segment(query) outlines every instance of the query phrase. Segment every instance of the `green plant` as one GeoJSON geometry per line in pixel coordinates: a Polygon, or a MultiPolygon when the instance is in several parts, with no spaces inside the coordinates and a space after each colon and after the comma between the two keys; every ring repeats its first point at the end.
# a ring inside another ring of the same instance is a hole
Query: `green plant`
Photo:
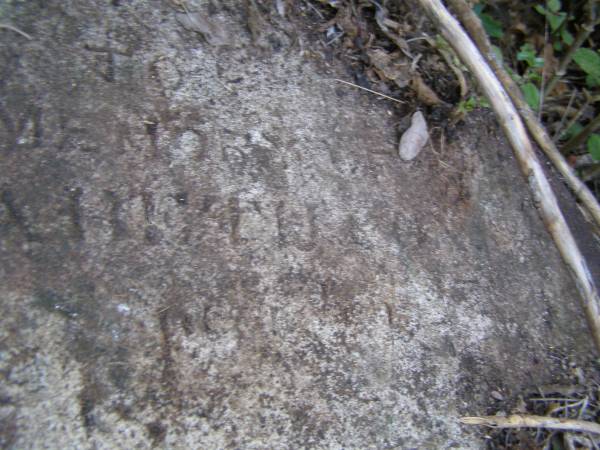
{"type": "Polygon", "coordinates": [[[517,78],[517,81],[520,86],[524,97],[529,106],[535,111],[539,110],[540,100],[540,92],[537,84],[541,82],[541,76],[540,72],[544,65],[544,59],[538,55],[532,44],[527,43],[522,45],[516,56],[517,60],[525,63],[526,68],[523,74],[517,78]]]}
{"type": "MultiPolygon", "coordinates": [[[[558,82],[564,79],[568,71],[576,68],[585,74],[585,82],[579,78],[570,78],[569,89],[585,88],[587,98],[594,98],[594,92],[600,85],[600,52],[594,48],[588,47],[589,38],[600,21],[600,3],[596,0],[587,0],[580,9],[575,9],[573,13],[567,13],[560,0],[542,0],[532,8],[543,17],[546,23],[546,30],[538,30],[538,34],[543,33],[548,39],[545,41],[551,45],[560,61],[550,79],[545,80],[544,59],[531,42],[525,42],[517,49],[514,62],[520,62],[518,73],[507,66],[507,71],[519,86],[525,100],[532,110],[538,111],[544,101],[544,97],[551,97],[558,82]],[[568,29],[577,29],[577,36],[573,36],[568,29]]],[[[581,123],[575,122],[561,136],[563,154],[568,154],[585,145],[588,152],[594,160],[600,161],[600,134],[594,133],[600,125],[597,117],[584,127],[581,123]]],[[[501,23],[485,11],[485,2],[474,6],[473,10],[479,17],[488,35],[500,39],[505,35],[501,23]]],[[[468,111],[472,109],[470,98],[458,104],[457,111],[468,111]]],[[[503,60],[502,50],[498,47],[494,47],[498,62],[503,60]]]]}
{"type": "Polygon", "coordinates": [[[479,107],[485,108],[489,108],[490,106],[487,100],[483,97],[471,95],[467,99],[460,101],[456,109],[458,113],[465,114],[470,112],[479,107]]]}
{"type": "Polygon", "coordinates": [[[595,161],[600,161],[600,134],[593,134],[588,138],[587,143],[587,149],[589,153],[595,161]]]}
{"type": "Polygon", "coordinates": [[[574,40],[573,36],[566,27],[567,23],[571,18],[566,14],[568,13],[562,11],[562,5],[560,0],[547,0],[545,6],[540,5],[542,4],[535,5],[534,9],[545,18],[550,27],[551,32],[554,37],[553,42],[554,49],[559,51],[563,49],[563,44],[568,46],[572,44],[574,40]]]}
{"type": "Polygon", "coordinates": [[[489,36],[500,39],[504,36],[504,34],[501,23],[488,14],[483,12],[484,8],[485,8],[483,4],[479,3],[474,6],[473,10],[478,17],[481,21],[484,28],[489,36]]]}
{"type": "Polygon", "coordinates": [[[600,55],[598,52],[588,48],[578,48],[574,54],[573,59],[582,71],[586,73],[586,83],[589,88],[593,88],[600,85],[600,55]]]}

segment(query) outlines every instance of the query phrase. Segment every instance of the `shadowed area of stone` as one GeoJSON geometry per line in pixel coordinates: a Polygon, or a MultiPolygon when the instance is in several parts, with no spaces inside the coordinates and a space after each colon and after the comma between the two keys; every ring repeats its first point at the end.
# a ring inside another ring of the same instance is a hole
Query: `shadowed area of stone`
{"type": "Polygon", "coordinates": [[[472,115],[442,141],[434,139],[411,164],[397,157],[397,111],[381,100],[330,80],[347,76],[340,61],[327,63],[303,47],[302,28],[272,14],[265,34],[257,37],[248,30],[246,10],[234,2],[196,4],[196,10],[228,31],[228,45],[211,46],[201,36],[182,27],[168,2],[10,1],[0,6],[0,21],[13,23],[34,37],[31,41],[2,29],[0,49],[0,444],[14,448],[482,448],[481,430],[459,426],[458,416],[486,412],[492,389],[509,393],[552,380],[550,345],[583,355],[592,350],[574,286],[536,212],[518,168],[492,117],[472,115]]]}

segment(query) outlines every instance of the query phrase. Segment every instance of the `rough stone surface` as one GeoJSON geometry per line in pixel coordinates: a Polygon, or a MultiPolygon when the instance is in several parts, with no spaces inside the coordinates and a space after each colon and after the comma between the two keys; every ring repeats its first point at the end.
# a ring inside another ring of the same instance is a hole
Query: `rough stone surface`
{"type": "Polygon", "coordinates": [[[31,42],[6,30],[0,30],[0,447],[23,448],[482,448],[482,431],[457,424],[459,415],[486,412],[492,389],[508,395],[552,378],[549,345],[585,355],[591,348],[573,284],[534,209],[521,175],[492,118],[472,115],[441,142],[435,138],[411,164],[398,159],[395,124],[404,113],[373,97],[329,80],[345,76],[342,63],[322,60],[306,46],[306,36],[288,20],[263,11],[266,32],[258,34],[237,2],[191,2],[191,7],[227,29],[229,46],[209,46],[201,36],[182,27],[167,1],[4,1],[0,7],[0,22],[12,23],[33,36],[31,42]]]}

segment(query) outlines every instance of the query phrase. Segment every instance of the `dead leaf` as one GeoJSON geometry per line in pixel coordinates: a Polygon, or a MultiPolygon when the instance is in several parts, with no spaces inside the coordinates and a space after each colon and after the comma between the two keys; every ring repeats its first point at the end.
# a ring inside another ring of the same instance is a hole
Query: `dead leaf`
{"type": "Polygon", "coordinates": [[[228,37],[224,25],[208,20],[199,13],[184,12],[186,13],[178,13],[176,16],[177,21],[187,30],[196,32],[201,34],[208,43],[213,46],[228,45],[228,37]]]}
{"type": "Polygon", "coordinates": [[[429,138],[427,124],[422,113],[418,111],[413,114],[411,121],[411,125],[405,133],[401,137],[399,145],[399,155],[404,161],[409,161],[415,158],[426,144],[429,138]]]}
{"type": "Polygon", "coordinates": [[[435,106],[444,102],[440,99],[437,95],[423,80],[419,74],[414,74],[412,79],[411,84],[412,89],[416,92],[418,99],[425,104],[429,106],[435,106]]]}
{"type": "Polygon", "coordinates": [[[396,83],[401,88],[406,87],[410,82],[412,75],[409,61],[399,53],[394,53],[390,54],[380,49],[370,49],[367,53],[372,64],[380,77],[380,78],[390,80],[396,83]]]}

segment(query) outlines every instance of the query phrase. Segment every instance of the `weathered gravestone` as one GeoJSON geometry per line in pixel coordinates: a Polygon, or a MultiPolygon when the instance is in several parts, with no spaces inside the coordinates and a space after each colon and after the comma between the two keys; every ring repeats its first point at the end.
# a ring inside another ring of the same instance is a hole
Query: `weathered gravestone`
{"type": "Polygon", "coordinates": [[[0,443],[11,448],[454,448],[481,448],[481,430],[459,426],[460,415],[486,412],[492,389],[509,394],[552,379],[549,345],[584,355],[591,347],[574,286],[535,211],[520,173],[491,116],[471,116],[440,144],[436,139],[409,164],[398,158],[397,112],[391,104],[330,80],[346,76],[342,62],[319,60],[306,46],[306,38],[285,19],[270,18],[270,32],[253,40],[244,12],[233,0],[217,7],[198,3],[197,10],[227,31],[228,45],[211,45],[181,24],[168,2],[14,1],[0,5],[0,19],[30,33],[32,41],[5,29],[0,33],[0,443]]]}

